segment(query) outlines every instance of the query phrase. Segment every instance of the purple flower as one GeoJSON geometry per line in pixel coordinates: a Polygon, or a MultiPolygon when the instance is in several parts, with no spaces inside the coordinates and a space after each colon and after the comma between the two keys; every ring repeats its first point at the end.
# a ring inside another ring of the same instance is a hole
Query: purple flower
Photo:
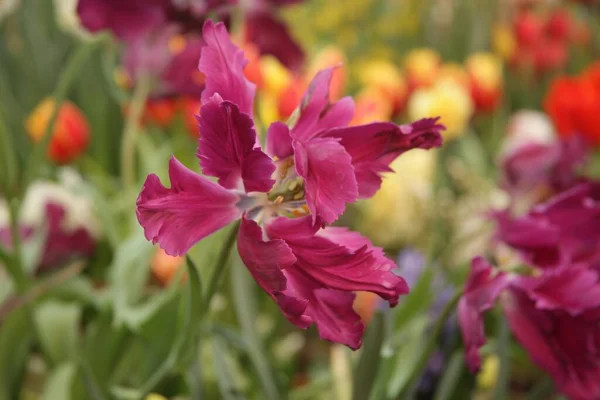
{"type": "Polygon", "coordinates": [[[471,273],[458,307],[459,319],[464,340],[467,362],[471,370],[477,370],[480,364],[479,349],[485,342],[482,314],[493,307],[502,292],[501,302],[510,327],[516,337],[531,356],[534,362],[551,375],[558,389],[573,399],[596,399],[600,397],[600,251],[600,227],[600,185],[594,181],[576,186],[535,207],[527,214],[518,218],[510,218],[506,212],[498,214],[498,240],[514,249],[531,270],[532,274],[522,275],[511,272],[498,272],[482,257],[473,260],[471,273]]]}
{"type": "MultiPolygon", "coordinates": [[[[36,268],[36,273],[47,272],[55,269],[63,265],[73,258],[86,257],[92,256],[96,247],[96,241],[88,230],[83,227],[79,227],[69,230],[64,228],[63,224],[66,218],[66,211],[64,207],[58,204],[48,202],[45,206],[46,229],[44,243],[41,257],[36,268]]],[[[12,248],[12,239],[9,227],[0,227],[0,243],[8,248],[12,248]]],[[[21,240],[25,242],[32,239],[36,232],[36,228],[28,225],[23,225],[20,230],[21,240]]]]}
{"type": "Polygon", "coordinates": [[[364,327],[352,307],[355,291],[371,291],[395,306],[400,295],[409,292],[404,280],[390,272],[396,265],[366,238],[342,228],[324,227],[324,223],[334,222],[344,210],[346,203],[372,195],[381,183],[380,173],[389,170],[388,165],[395,157],[412,148],[430,148],[441,144],[440,127],[433,118],[402,127],[388,122],[347,128],[353,114],[353,102],[349,97],[331,105],[327,92],[332,70],[321,71],[312,82],[297,111],[297,121],[291,126],[276,122],[268,128],[266,153],[257,142],[252,115],[255,87],[243,75],[245,56],[230,40],[225,26],[208,20],[204,25],[203,36],[206,44],[202,50],[199,69],[207,78],[197,121],[200,133],[197,155],[205,176],[194,173],[172,157],[169,168],[171,188],[164,187],[156,175],[148,176],[137,202],[137,216],[148,240],[158,243],[169,255],[183,255],[199,240],[241,217],[237,246],[242,259],[257,282],[273,299],[291,322],[302,328],[315,324],[322,338],[346,344],[355,349],[360,346],[364,327]],[[204,176],[216,177],[216,183],[204,176]]]}

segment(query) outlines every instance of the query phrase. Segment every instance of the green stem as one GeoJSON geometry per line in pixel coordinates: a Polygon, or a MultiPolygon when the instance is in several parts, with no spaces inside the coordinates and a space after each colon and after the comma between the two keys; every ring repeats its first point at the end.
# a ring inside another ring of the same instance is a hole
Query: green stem
{"type": "Polygon", "coordinates": [[[22,257],[22,247],[19,222],[19,203],[16,198],[9,202],[10,226],[12,245],[12,252],[13,250],[12,262],[7,264],[7,268],[16,286],[18,292],[21,293],[27,289],[28,285],[28,280],[23,270],[22,257]]]}
{"type": "Polygon", "coordinates": [[[18,172],[18,162],[16,156],[16,149],[14,146],[12,136],[4,119],[3,112],[0,111],[0,147],[3,151],[1,152],[3,161],[2,165],[1,165],[5,172],[3,173],[4,179],[0,183],[0,184],[4,184],[4,197],[10,198],[12,195],[18,172]]]}
{"type": "Polygon", "coordinates": [[[65,100],[69,90],[77,77],[81,69],[87,60],[102,40],[97,40],[91,44],[89,43],[82,43],[74,52],[69,59],[64,70],[61,74],[54,92],[52,96],[55,102],[55,106],[53,110],[48,124],[40,141],[34,148],[28,161],[22,188],[23,192],[28,184],[36,175],[41,164],[40,161],[45,159],[45,154],[52,136],[51,133],[53,131],[61,105],[65,100]]]}
{"type": "Polygon", "coordinates": [[[135,184],[135,146],[141,118],[150,90],[151,84],[151,80],[148,75],[142,74],[137,81],[135,87],[130,105],[129,113],[126,120],[122,137],[121,150],[121,170],[123,187],[128,188],[135,184]]]}
{"type": "Polygon", "coordinates": [[[214,270],[209,282],[205,297],[202,303],[208,309],[213,296],[217,290],[219,284],[222,276],[232,248],[234,246],[237,235],[238,229],[240,225],[240,221],[237,221],[231,229],[225,243],[222,248],[214,268],[214,270]]]}
{"type": "Polygon", "coordinates": [[[409,398],[408,394],[413,393],[419,382],[418,380],[422,375],[427,365],[427,363],[436,349],[438,343],[438,339],[442,332],[446,321],[454,310],[463,293],[462,290],[458,290],[447,304],[438,318],[433,328],[423,352],[418,360],[409,380],[408,381],[409,383],[399,398],[405,399],[409,398]]]}

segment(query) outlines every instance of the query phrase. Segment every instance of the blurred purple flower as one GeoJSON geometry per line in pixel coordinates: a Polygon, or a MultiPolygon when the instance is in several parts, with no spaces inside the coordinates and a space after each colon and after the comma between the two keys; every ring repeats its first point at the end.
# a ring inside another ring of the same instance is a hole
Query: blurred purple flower
{"type": "Polygon", "coordinates": [[[600,183],[588,182],[576,186],[533,208],[527,215],[512,220],[505,212],[498,215],[499,226],[498,239],[516,250],[523,260],[534,272],[528,275],[496,271],[484,258],[474,258],[470,276],[465,287],[465,293],[458,305],[459,318],[465,344],[467,363],[473,372],[480,367],[479,349],[485,342],[482,313],[492,308],[502,292],[501,302],[510,327],[516,337],[529,353],[535,363],[551,375],[558,389],[571,398],[586,400],[600,398],[600,262],[600,183]]]}
{"type": "Polygon", "coordinates": [[[352,98],[346,98],[332,104],[328,94],[332,70],[328,69],[317,74],[299,106],[297,122],[291,127],[277,121],[268,128],[266,153],[258,145],[252,117],[255,86],[244,77],[243,70],[247,62],[242,51],[231,42],[225,25],[208,20],[203,27],[204,42],[199,67],[206,79],[198,121],[200,135],[197,155],[204,174],[217,178],[215,182],[186,168],[173,157],[169,165],[170,189],[163,186],[156,174],[148,175],[137,202],[137,216],[148,240],[158,243],[169,255],[183,255],[198,241],[241,217],[237,245],[240,256],[257,282],[273,299],[291,322],[304,329],[315,323],[322,338],[345,344],[354,349],[360,347],[364,328],[359,316],[353,310],[354,291],[370,291],[395,306],[400,295],[409,292],[404,280],[390,272],[396,265],[367,239],[343,228],[324,227],[324,222],[334,222],[343,211],[347,202],[372,195],[381,183],[381,173],[389,170],[388,164],[397,156],[412,148],[429,148],[441,145],[440,127],[433,118],[402,127],[388,122],[347,128],[354,111],[352,98]]]}
{"type": "MultiPolygon", "coordinates": [[[[53,270],[63,265],[67,262],[75,258],[86,258],[92,256],[96,247],[96,242],[92,235],[85,228],[81,227],[72,230],[64,229],[63,224],[66,217],[66,210],[60,205],[49,202],[46,204],[45,215],[47,224],[43,231],[45,238],[41,257],[36,268],[36,273],[41,273],[53,270]]],[[[20,231],[20,239],[25,242],[32,240],[36,234],[43,234],[31,226],[21,226],[20,231]]],[[[7,248],[12,248],[12,239],[9,227],[0,227],[0,243],[7,248]]]]}

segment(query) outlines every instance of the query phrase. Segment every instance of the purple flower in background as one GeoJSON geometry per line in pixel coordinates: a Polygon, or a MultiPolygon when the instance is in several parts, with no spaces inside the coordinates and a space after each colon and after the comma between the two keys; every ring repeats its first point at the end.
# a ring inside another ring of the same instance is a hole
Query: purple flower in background
{"type": "MultiPolygon", "coordinates": [[[[64,227],[67,212],[63,206],[48,201],[45,206],[45,213],[46,226],[42,228],[37,228],[30,225],[22,225],[20,234],[22,242],[26,242],[33,239],[36,234],[43,234],[45,237],[40,258],[36,267],[36,273],[41,273],[53,270],[76,258],[87,258],[92,256],[96,247],[96,240],[88,230],[83,227],[77,227],[73,229],[68,229],[64,227]]],[[[9,227],[0,227],[0,244],[8,248],[12,248],[12,240],[9,227]]]]}
{"type": "Polygon", "coordinates": [[[269,127],[265,152],[257,142],[252,115],[255,87],[244,77],[243,70],[246,63],[243,52],[232,43],[225,26],[208,20],[204,25],[203,38],[206,43],[202,50],[199,68],[206,78],[198,121],[200,135],[197,155],[204,175],[194,173],[172,157],[169,167],[171,188],[164,187],[156,175],[148,176],[137,202],[137,215],[148,239],[158,244],[170,255],[183,255],[198,241],[241,217],[237,246],[242,259],[257,282],[274,300],[288,319],[303,329],[315,323],[322,338],[346,344],[355,349],[360,346],[364,327],[352,307],[355,291],[369,291],[377,294],[392,305],[396,304],[400,295],[409,292],[404,280],[390,272],[396,265],[367,239],[344,228],[324,227],[324,223],[334,222],[344,210],[346,203],[373,195],[381,183],[381,173],[389,170],[388,164],[396,157],[412,148],[429,148],[441,145],[440,127],[436,119],[422,120],[410,125],[399,126],[392,123],[376,123],[362,126],[348,127],[354,111],[353,99],[345,98],[332,105],[328,93],[332,69],[318,72],[297,110],[297,119],[291,127],[277,121],[269,127]],[[216,183],[204,176],[216,177],[216,183]]]}
{"type": "Polygon", "coordinates": [[[558,389],[573,399],[596,399],[600,397],[600,292],[599,260],[600,228],[600,183],[589,182],[580,184],[535,207],[527,215],[512,219],[506,212],[498,214],[498,240],[514,249],[531,270],[531,274],[523,275],[495,270],[484,258],[474,258],[470,276],[465,287],[465,293],[458,305],[459,319],[465,344],[467,363],[473,372],[480,367],[479,349],[485,342],[482,313],[492,308],[499,298],[513,333],[537,365],[551,375],[558,389]]]}

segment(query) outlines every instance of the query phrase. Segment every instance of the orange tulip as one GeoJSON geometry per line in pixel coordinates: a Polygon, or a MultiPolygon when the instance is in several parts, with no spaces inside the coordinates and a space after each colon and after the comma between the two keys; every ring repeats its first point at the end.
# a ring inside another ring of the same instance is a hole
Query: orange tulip
{"type": "MultiPolygon", "coordinates": [[[[70,102],[66,101],[61,106],[52,132],[47,154],[52,161],[58,164],[66,164],[72,161],[82,154],[88,146],[90,138],[90,129],[86,118],[77,106],[70,102]]],[[[54,99],[50,98],[46,98],[31,112],[27,119],[25,124],[27,133],[34,142],[39,142],[43,137],[50,122],[50,118],[56,107],[54,99]]]]}
{"type": "Polygon", "coordinates": [[[151,268],[153,276],[158,282],[163,287],[167,286],[183,265],[184,261],[184,257],[177,257],[168,255],[161,249],[158,247],[151,261],[151,268]]]}

